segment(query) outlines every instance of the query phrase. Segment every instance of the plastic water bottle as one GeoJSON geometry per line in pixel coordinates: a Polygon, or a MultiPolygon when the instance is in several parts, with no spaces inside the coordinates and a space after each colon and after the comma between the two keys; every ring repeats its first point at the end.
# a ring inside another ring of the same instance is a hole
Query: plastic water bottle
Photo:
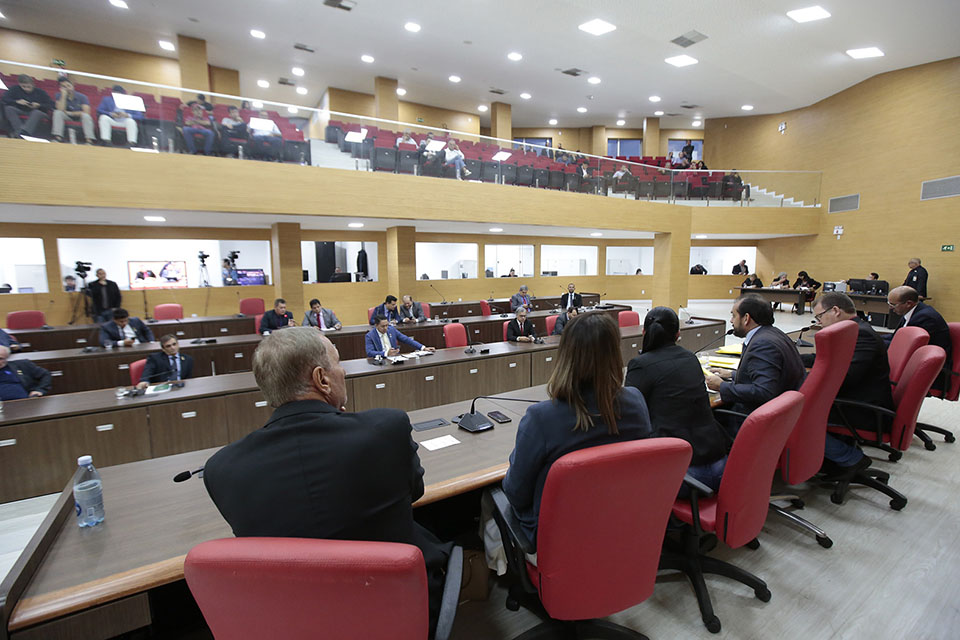
{"type": "Polygon", "coordinates": [[[77,462],[82,471],[74,483],[73,492],[75,500],[75,506],[79,527],[90,527],[98,525],[104,520],[105,514],[103,502],[102,483],[100,475],[92,463],[92,456],[85,455],[78,458],[77,462]]]}

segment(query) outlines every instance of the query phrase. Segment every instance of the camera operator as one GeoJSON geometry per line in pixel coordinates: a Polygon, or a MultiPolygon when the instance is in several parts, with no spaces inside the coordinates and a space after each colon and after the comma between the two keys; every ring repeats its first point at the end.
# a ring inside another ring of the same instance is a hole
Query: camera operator
{"type": "Polygon", "coordinates": [[[238,274],[236,267],[236,259],[239,255],[239,251],[230,251],[227,258],[223,259],[221,272],[222,278],[222,282],[224,286],[235,286],[239,285],[238,274]]]}
{"type": "MultiPolygon", "coordinates": [[[[96,323],[110,322],[113,318],[113,310],[121,306],[122,298],[117,284],[107,279],[105,270],[101,268],[96,271],[97,280],[87,285],[87,295],[91,298],[92,308],[92,315],[96,323]]],[[[78,274],[80,265],[87,265],[90,263],[78,263],[78,274]]]]}

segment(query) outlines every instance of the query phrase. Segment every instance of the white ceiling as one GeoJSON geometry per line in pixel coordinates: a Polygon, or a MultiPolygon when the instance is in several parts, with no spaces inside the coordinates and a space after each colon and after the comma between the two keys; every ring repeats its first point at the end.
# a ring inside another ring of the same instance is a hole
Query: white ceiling
{"type": "Polygon", "coordinates": [[[688,127],[692,118],[742,115],[741,104],[755,104],[754,114],[778,112],[810,104],[879,73],[960,55],[960,3],[956,0],[702,0],[663,1],[641,0],[359,0],[351,13],[327,7],[319,0],[202,0],[127,0],[129,10],[116,9],[106,0],[2,0],[2,26],[158,55],[177,56],[160,50],[156,40],[181,34],[205,39],[210,64],[241,70],[241,92],[255,98],[314,107],[328,85],[372,94],[374,76],[395,77],[408,92],[404,100],[476,113],[476,106],[497,99],[512,104],[513,126],[546,126],[548,118],[557,117],[561,126],[613,125],[618,116],[626,119],[628,127],[637,127],[657,109],[684,115],[664,118],[661,127],[688,127]],[[828,10],[832,18],[803,24],[794,23],[784,13],[816,2],[828,10]],[[275,82],[296,64],[307,70],[300,82],[311,90],[306,98],[275,82]],[[618,26],[614,32],[596,38],[577,29],[578,25],[598,16],[618,26]],[[685,50],[669,41],[695,28],[709,37],[685,50]],[[855,61],[844,50],[877,45],[887,56],[855,61]],[[700,63],[680,70],[664,63],[664,58],[682,53],[698,58],[700,63]],[[603,79],[598,86],[556,71],[576,66],[603,79]],[[409,19],[423,25],[418,35],[402,29],[409,19]],[[292,48],[297,41],[316,48],[314,55],[292,48]],[[522,62],[510,62],[505,55],[512,50],[524,54],[522,62]],[[253,27],[265,31],[267,38],[259,41],[248,34],[253,27]],[[374,55],[375,64],[362,64],[360,54],[374,55]],[[455,86],[446,80],[454,72],[464,80],[455,86]],[[492,86],[509,92],[501,98],[488,92],[492,86]],[[257,79],[269,79],[271,89],[257,88],[257,79]],[[528,102],[518,97],[524,90],[534,95],[528,102]],[[648,98],[658,94],[664,100],[655,106],[648,98]],[[695,109],[682,109],[681,104],[700,105],[695,109]]]}

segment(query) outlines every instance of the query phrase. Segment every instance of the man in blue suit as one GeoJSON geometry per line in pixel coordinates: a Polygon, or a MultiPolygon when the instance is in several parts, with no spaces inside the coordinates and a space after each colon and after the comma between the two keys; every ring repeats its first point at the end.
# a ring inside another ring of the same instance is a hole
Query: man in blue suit
{"type": "Polygon", "coordinates": [[[153,354],[148,357],[141,375],[141,380],[138,384],[137,388],[146,389],[149,385],[169,381],[184,380],[190,378],[192,374],[193,360],[191,356],[180,353],[178,339],[172,334],[161,335],[160,342],[162,352],[153,354]]]}
{"type": "Polygon", "coordinates": [[[391,295],[387,295],[383,303],[375,307],[370,319],[370,325],[376,325],[375,319],[378,315],[382,316],[392,323],[398,323],[403,321],[398,309],[397,297],[391,295]]]}
{"type": "Polygon", "coordinates": [[[154,336],[148,327],[138,318],[129,316],[129,312],[121,307],[113,310],[113,320],[100,325],[100,340],[102,346],[130,346],[154,341],[154,336]]]}
{"type": "Polygon", "coordinates": [[[4,346],[9,348],[11,352],[17,352],[21,350],[21,346],[19,342],[15,338],[4,331],[5,330],[0,329],[0,346],[4,346]]]}
{"type": "Polygon", "coordinates": [[[372,358],[378,356],[394,356],[399,354],[399,342],[406,344],[417,350],[435,351],[435,347],[427,347],[415,340],[405,335],[392,326],[384,315],[375,314],[373,318],[374,327],[366,335],[365,341],[366,345],[366,356],[372,358]]]}
{"type": "MultiPolygon", "coordinates": [[[[920,301],[920,293],[915,289],[909,286],[902,286],[892,289],[888,294],[888,304],[892,311],[902,317],[897,329],[906,326],[915,326],[923,328],[930,336],[929,344],[941,347],[946,352],[946,359],[943,373],[934,384],[934,388],[944,389],[949,383],[949,372],[952,368],[952,346],[949,327],[941,315],[932,307],[920,301]]],[[[888,345],[894,334],[887,334],[884,338],[888,345]]]]}

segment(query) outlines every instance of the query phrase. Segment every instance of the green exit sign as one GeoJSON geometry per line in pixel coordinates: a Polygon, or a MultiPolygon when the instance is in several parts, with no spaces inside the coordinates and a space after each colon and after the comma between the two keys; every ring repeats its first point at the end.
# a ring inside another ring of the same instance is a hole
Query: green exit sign
{"type": "Polygon", "coordinates": [[[52,65],[55,66],[65,67],[65,61],[61,59],[53,59],[52,61],[52,65]]]}
{"type": "Polygon", "coordinates": [[[953,244],[949,244],[947,245],[942,245],[941,247],[941,251],[944,252],[952,252],[955,250],[955,246],[953,244]]]}

